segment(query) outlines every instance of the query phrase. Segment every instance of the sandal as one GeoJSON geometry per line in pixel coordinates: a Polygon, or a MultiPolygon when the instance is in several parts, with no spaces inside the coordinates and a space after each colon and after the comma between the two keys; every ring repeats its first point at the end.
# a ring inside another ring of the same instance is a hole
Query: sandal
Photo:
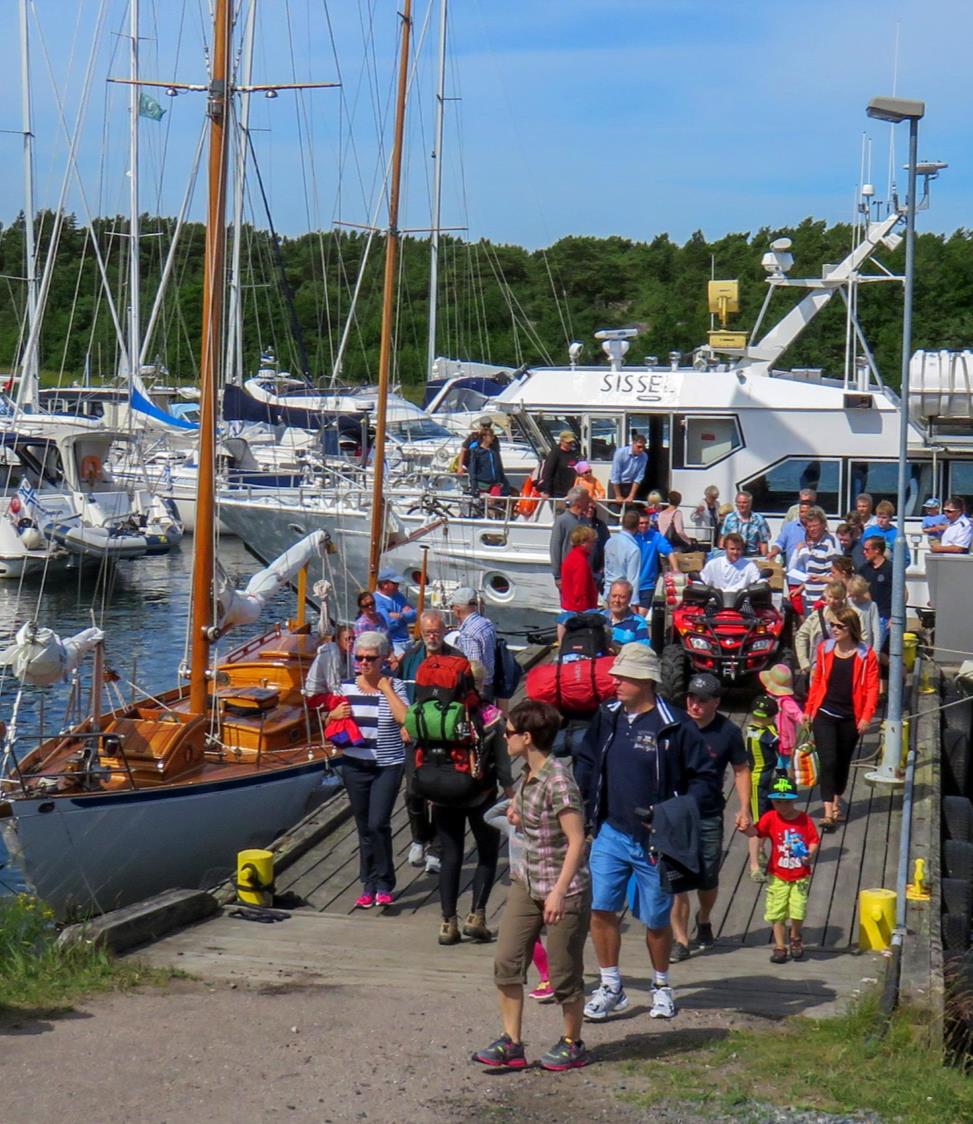
{"type": "Polygon", "coordinates": [[[790,956],[795,961],[800,960],[804,957],[805,951],[805,947],[802,939],[798,937],[790,939],[790,956]]]}
{"type": "Polygon", "coordinates": [[[836,829],[836,819],[832,816],[821,817],[819,824],[820,833],[827,834],[833,833],[836,829]]]}
{"type": "Polygon", "coordinates": [[[787,962],[788,958],[788,950],[783,947],[775,947],[770,958],[771,962],[775,964],[782,964],[787,962]]]}

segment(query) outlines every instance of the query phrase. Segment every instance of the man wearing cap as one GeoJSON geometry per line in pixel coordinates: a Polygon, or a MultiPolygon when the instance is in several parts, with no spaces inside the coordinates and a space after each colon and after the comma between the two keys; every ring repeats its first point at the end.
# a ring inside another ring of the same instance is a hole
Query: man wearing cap
{"type": "Polygon", "coordinates": [[[633,912],[646,927],[646,944],[654,972],[652,1018],[672,1018],[676,1012],[668,975],[672,935],[670,919],[673,896],[662,888],[656,862],[647,855],[651,834],[644,820],[644,811],[678,794],[691,796],[701,805],[717,784],[716,765],[694,723],[655,694],[655,685],[661,681],[660,662],[652,649],[640,643],[624,644],[611,669],[617,688],[617,700],[600,706],[579,751],[575,773],[585,804],[587,821],[595,837],[589,858],[593,887],[591,933],[601,971],[601,980],[585,1007],[585,1018],[598,1022],[629,1006],[620,977],[620,912],[625,904],[629,879],[635,877],[638,902],[633,912]]]}
{"type": "Polygon", "coordinates": [[[479,693],[485,701],[493,701],[493,687],[497,636],[493,623],[478,611],[478,595],[472,587],[460,587],[452,594],[451,607],[460,626],[450,638],[451,642],[467,659],[470,663],[479,662],[484,668],[483,690],[479,693]]]}
{"type": "MultiPolygon", "coordinates": [[[[697,726],[715,766],[715,784],[700,801],[703,879],[698,889],[698,910],[696,914],[696,948],[705,949],[715,943],[710,916],[717,900],[723,833],[724,805],[722,782],[728,764],[733,768],[735,789],[739,805],[735,823],[737,830],[746,831],[752,823],[751,804],[751,772],[745,744],[740,729],[717,709],[723,692],[720,680],[708,671],[693,675],[689,683],[686,710],[697,726]]],[[[689,892],[675,895],[672,913],[673,941],[672,959],[677,962],[689,958],[689,892]]]]}
{"type": "Polygon", "coordinates": [[[640,485],[644,477],[648,461],[646,450],[646,440],[643,435],[636,433],[632,437],[630,446],[622,446],[614,453],[610,475],[610,483],[616,500],[623,503],[634,503],[640,485]]]}
{"type": "Polygon", "coordinates": [[[389,637],[397,656],[402,654],[411,641],[410,627],[416,620],[416,610],[408,604],[405,596],[399,590],[404,581],[403,577],[393,569],[387,568],[379,572],[377,587],[374,595],[377,611],[389,622],[389,637]]]}
{"type": "Polygon", "coordinates": [[[576,465],[580,457],[577,447],[577,440],[572,430],[563,430],[559,435],[558,445],[549,452],[543,463],[539,483],[540,495],[545,498],[565,496],[574,485],[576,477],[576,465]]]}
{"type": "Polygon", "coordinates": [[[941,504],[938,497],[931,497],[923,503],[922,532],[927,538],[930,545],[941,540],[942,534],[949,525],[949,520],[941,510],[941,504]]]}
{"type": "MultiPolygon", "coordinates": [[[[487,430],[493,432],[493,420],[487,414],[476,419],[470,433],[464,440],[458,457],[458,467],[460,471],[468,471],[471,450],[479,446],[483,433],[487,430]]],[[[500,444],[499,436],[495,436],[495,447],[498,453],[500,444]]]]}
{"type": "Polygon", "coordinates": [[[973,526],[965,514],[965,502],[961,497],[953,496],[948,498],[943,509],[949,524],[943,532],[940,542],[931,545],[930,550],[935,553],[945,553],[968,554],[973,543],[973,526]]]}

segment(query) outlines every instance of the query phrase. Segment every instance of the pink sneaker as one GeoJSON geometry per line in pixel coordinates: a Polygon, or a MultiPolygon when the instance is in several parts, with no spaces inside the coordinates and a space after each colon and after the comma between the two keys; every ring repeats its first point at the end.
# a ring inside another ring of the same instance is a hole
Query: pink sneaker
{"type": "Polygon", "coordinates": [[[380,907],[385,907],[391,905],[393,902],[393,896],[391,892],[381,891],[376,894],[375,903],[380,907]]]}
{"type": "Polygon", "coordinates": [[[355,903],[355,908],[368,909],[372,908],[375,903],[375,898],[370,892],[365,892],[359,896],[355,903]]]}
{"type": "Polygon", "coordinates": [[[529,997],[543,1003],[552,1001],[554,998],[554,992],[550,981],[542,981],[536,988],[529,993],[529,997]]]}

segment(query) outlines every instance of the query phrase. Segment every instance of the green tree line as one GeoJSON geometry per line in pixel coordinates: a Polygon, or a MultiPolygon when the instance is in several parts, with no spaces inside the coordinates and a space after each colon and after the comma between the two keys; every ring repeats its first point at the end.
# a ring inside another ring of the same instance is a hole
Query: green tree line
{"type": "MultiPolygon", "coordinates": [[[[570,340],[584,342],[586,363],[604,361],[592,336],[598,328],[636,325],[642,330],[630,353],[633,362],[678,351],[685,358],[705,340],[710,324],[706,285],[711,276],[740,279],[741,307],[729,327],[750,330],[767,293],[761,257],[775,237],[792,239],[793,277],[819,276],[823,264],[839,262],[852,248],[852,227],[807,218],[794,228],[731,233],[710,242],[698,231],[680,246],[664,233],[647,242],[611,237],[566,236],[542,251],[484,241],[468,243],[448,236],[441,238],[437,354],[504,365],[565,361],[570,340]]],[[[243,310],[243,370],[244,378],[257,369],[261,349],[272,348],[282,368],[299,373],[305,362],[312,379],[331,379],[351,305],[350,295],[364,260],[360,293],[341,366],[341,380],[361,383],[375,378],[378,360],[384,246],[360,232],[324,231],[281,240],[275,249],[268,232],[248,226],[241,229],[239,285],[243,310]]],[[[111,379],[119,366],[117,335],[94,249],[98,247],[119,322],[127,324],[129,224],[119,215],[95,220],[92,232],[70,214],[64,220],[52,274],[40,346],[41,365],[49,378],[78,379],[88,364],[95,378],[111,379]]],[[[950,235],[921,233],[917,237],[913,346],[956,349],[973,344],[973,233],[963,228],[950,235]]],[[[189,223],[182,231],[149,352],[179,380],[193,382],[197,373],[201,321],[204,227],[189,223]]],[[[395,379],[407,385],[426,378],[430,259],[427,241],[406,236],[401,242],[395,316],[395,379]]],[[[894,282],[859,286],[858,313],[884,379],[895,387],[900,366],[902,285],[894,282]]],[[[24,315],[24,216],[0,229],[0,270],[5,280],[5,299],[0,299],[0,365],[13,366],[22,347],[24,315]]],[[[843,371],[846,333],[844,301],[835,298],[785,356],[785,365],[843,371]]],[[[175,231],[174,219],[143,215],[140,257],[141,319],[144,331],[175,231]]],[[[775,296],[762,326],[765,330],[803,293],[786,289],[775,296]]],[[[46,211],[35,219],[40,263],[46,260],[54,216],[46,211]]],[[[904,269],[904,245],[878,255],[892,275],[904,269]]]]}

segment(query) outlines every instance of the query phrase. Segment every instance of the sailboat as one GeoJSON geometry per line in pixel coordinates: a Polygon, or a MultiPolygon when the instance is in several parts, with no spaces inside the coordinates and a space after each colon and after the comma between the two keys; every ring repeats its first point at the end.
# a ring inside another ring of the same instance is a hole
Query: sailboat
{"type": "Polygon", "coordinates": [[[305,617],[307,568],[328,553],[327,533],[309,534],[253,579],[243,594],[221,588],[215,553],[216,385],[221,348],[228,133],[233,85],[229,71],[232,20],[230,0],[215,0],[207,115],[209,119],[209,187],[206,238],[199,439],[199,483],[189,633],[188,680],[162,693],[111,706],[103,636],[95,629],[65,640],[29,621],[2,657],[25,685],[44,686],[76,671],[86,651],[93,650],[91,707],[85,720],[18,753],[17,702],[6,731],[0,776],[0,832],[30,885],[61,916],[107,910],[172,887],[198,887],[224,877],[238,849],[266,844],[300,818],[336,751],[325,739],[319,715],[307,707],[301,688],[320,641],[305,617]],[[217,659],[217,642],[234,624],[253,623],[273,594],[295,580],[298,590],[296,615],[217,659]]]}

